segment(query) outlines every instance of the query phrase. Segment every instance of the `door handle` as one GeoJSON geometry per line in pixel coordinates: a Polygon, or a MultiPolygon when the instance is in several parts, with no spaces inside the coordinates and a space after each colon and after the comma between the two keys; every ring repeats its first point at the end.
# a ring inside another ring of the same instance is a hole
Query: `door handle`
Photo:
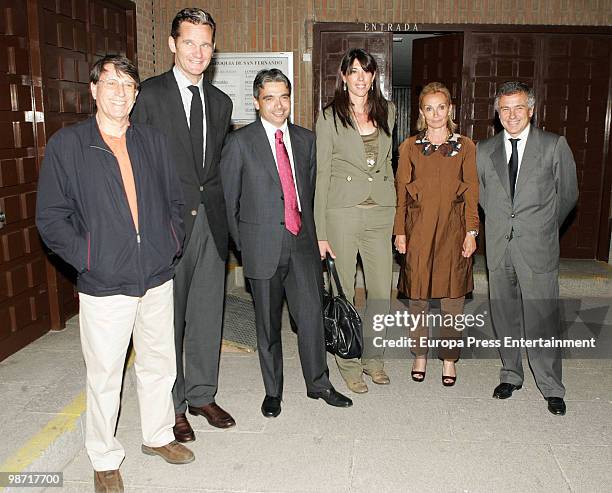
{"type": "Polygon", "coordinates": [[[5,211],[0,211],[0,228],[1,230],[4,226],[6,222],[6,216],[4,212],[5,211]]]}

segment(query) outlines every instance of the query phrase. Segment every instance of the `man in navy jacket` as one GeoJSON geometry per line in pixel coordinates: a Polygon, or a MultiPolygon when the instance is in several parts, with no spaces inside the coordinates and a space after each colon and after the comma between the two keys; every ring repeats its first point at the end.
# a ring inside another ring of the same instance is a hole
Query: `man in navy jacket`
{"type": "Polygon", "coordinates": [[[59,131],[49,140],[39,178],[36,221],[41,237],[52,250],[77,270],[80,307],[79,318],[82,348],[87,370],[87,403],[86,448],[93,466],[95,491],[124,491],[119,467],[126,453],[115,437],[124,362],[129,342],[133,337],[143,440],[142,451],[149,455],[159,455],[169,463],[182,464],[195,460],[192,452],[173,439],[174,411],[171,392],[176,376],[173,324],[173,284],[174,266],[181,253],[184,234],[182,216],[183,198],[174,167],[169,161],[165,136],[148,125],[130,125],[129,114],[137,94],[139,79],[136,67],[126,57],[111,55],[99,59],[90,73],[90,88],[97,107],[95,117],[59,131]]]}

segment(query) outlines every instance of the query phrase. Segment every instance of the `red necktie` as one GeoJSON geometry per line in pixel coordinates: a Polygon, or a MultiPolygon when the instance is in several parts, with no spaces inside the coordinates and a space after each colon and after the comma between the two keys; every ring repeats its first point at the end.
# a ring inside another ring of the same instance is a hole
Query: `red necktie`
{"type": "Polygon", "coordinates": [[[298,208],[297,196],[294,179],[288,153],[283,140],[283,133],[279,128],[275,133],[276,155],[278,171],[281,183],[284,199],[285,226],[288,231],[297,236],[301,227],[301,217],[298,208]]]}

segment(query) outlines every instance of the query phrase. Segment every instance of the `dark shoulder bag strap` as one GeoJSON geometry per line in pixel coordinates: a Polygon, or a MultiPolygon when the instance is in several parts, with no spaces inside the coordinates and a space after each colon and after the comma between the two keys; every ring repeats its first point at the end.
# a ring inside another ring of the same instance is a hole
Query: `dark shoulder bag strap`
{"type": "MultiPolygon", "coordinates": [[[[335,262],[328,252],[326,255],[326,261],[328,273],[334,279],[338,295],[344,298],[345,297],[342,286],[340,282],[338,273],[335,266],[335,262]]],[[[330,294],[334,295],[333,294],[333,284],[330,278],[330,294]]]]}

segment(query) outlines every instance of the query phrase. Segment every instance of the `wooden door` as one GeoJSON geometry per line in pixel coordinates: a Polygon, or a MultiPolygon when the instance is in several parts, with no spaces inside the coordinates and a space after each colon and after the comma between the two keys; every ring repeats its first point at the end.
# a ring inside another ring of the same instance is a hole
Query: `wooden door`
{"type": "MultiPolygon", "coordinates": [[[[535,88],[536,79],[536,58],[538,51],[538,42],[535,34],[495,33],[465,33],[464,69],[467,73],[462,82],[462,109],[458,123],[462,132],[476,142],[492,136],[502,129],[494,109],[494,96],[498,85],[509,80],[519,80],[535,88]]],[[[484,217],[481,210],[480,236],[477,253],[484,255],[486,250],[484,223],[484,217]]],[[[537,119],[537,114],[534,118],[534,124],[537,119]]]]}
{"type": "MultiPolygon", "coordinates": [[[[524,82],[532,87],[536,87],[536,62],[539,51],[538,44],[538,36],[534,34],[500,33],[475,33],[466,35],[464,54],[464,69],[467,75],[463,78],[462,89],[463,100],[460,122],[462,131],[476,141],[482,140],[492,136],[501,129],[493,104],[496,87],[505,81],[516,80],[524,82]]],[[[533,122],[537,124],[537,111],[533,122]]]]}
{"type": "Polygon", "coordinates": [[[565,258],[598,258],[598,244],[603,234],[609,236],[607,223],[610,193],[604,186],[610,123],[606,119],[609,94],[611,42],[609,37],[604,35],[531,33],[520,34],[494,33],[474,33],[466,36],[465,65],[467,76],[463,80],[464,108],[461,117],[462,129],[476,141],[490,137],[502,129],[493,106],[494,95],[498,85],[509,80],[520,80],[534,88],[536,95],[536,107],[532,124],[566,137],[576,159],[580,193],[578,205],[561,230],[561,256],[565,258]]]}
{"type": "Polygon", "coordinates": [[[135,7],[133,3],[127,0],[90,0],[90,32],[92,63],[97,59],[107,54],[120,54],[126,56],[137,65],[136,52],[136,40],[135,7]]]}
{"type": "Polygon", "coordinates": [[[38,56],[33,52],[31,39],[37,35],[36,16],[31,16],[28,8],[32,2],[0,0],[0,210],[2,215],[0,219],[0,361],[49,330],[49,310],[44,256],[34,222],[36,192],[38,172],[38,132],[41,127],[35,123],[41,117],[40,85],[32,71],[38,56]]]}
{"type": "Polygon", "coordinates": [[[576,258],[596,258],[600,234],[608,235],[606,226],[600,224],[600,215],[608,216],[604,194],[610,195],[610,190],[603,187],[606,162],[605,142],[606,114],[610,69],[611,42],[609,37],[600,35],[585,36],[547,35],[541,39],[541,58],[547,61],[542,68],[538,89],[539,102],[537,106],[539,124],[543,129],[566,136],[576,162],[580,194],[577,207],[566,223],[561,239],[561,256],[576,258]]]}
{"type": "Polygon", "coordinates": [[[88,2],[57,2],[53,0],[43,0],[41,11],[42,26],[41,33],[42,68],[44,92],[45,126],[47,140],[59,129],[85,119],[90,114],[91,106],[88,83],[89,75],[89,65],[87,32],[88,2]]]}
{"type": "Polygon", "coordinates": [[[370,33],[359,32],[315,31],[315,36],[319,35],[319,42],[315,45],[313,70],[314,98],[313,113],[315,122],[319,111],[333,99],[337,73],[342,57],[347,50],[353,48],[363,48],[375,58],[378,66],[378,74],[383,94],[387,99],[391,101],[392,82],[391,78],[392,48],[392,33],[388,32],[370,33]]]}
{"type": "Polygon", "coordinates": [[[457,124],[461,109],[462,72],[463,62],[463,33],[453,33],[425,38],[418,38],[413,41],[412,58],[412,73],[410,115],[410,134],[416,134],[416,123],[419,113],[418,100],[421,91],[426,84],[433,82],[441,82],[449,89],[454,107],[453,119],[457,124]]]}

